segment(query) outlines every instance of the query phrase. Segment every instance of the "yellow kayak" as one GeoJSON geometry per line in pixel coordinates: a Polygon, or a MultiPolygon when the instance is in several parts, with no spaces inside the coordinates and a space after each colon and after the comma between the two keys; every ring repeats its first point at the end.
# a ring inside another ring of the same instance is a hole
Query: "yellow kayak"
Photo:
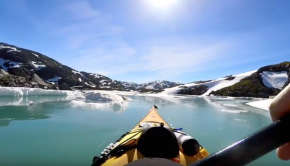
{"type": "Polygon", "coordinates": [[[135,127],[125,134],[114,143],[112,143],[101,152],[101,157],[95,157],[93,161],[92,166],[122,166],[142,158],[154,158],[152,157],[161,158],[166,158],[182,165],[186,166],[204,158],[208,156],[208,152],[201,146],[199,144],[196,140],[180,130],[181,129],[175,129],[169,126],[162,118],[157,111],[157,107],[153,106],[146,115],[135,127]]]}

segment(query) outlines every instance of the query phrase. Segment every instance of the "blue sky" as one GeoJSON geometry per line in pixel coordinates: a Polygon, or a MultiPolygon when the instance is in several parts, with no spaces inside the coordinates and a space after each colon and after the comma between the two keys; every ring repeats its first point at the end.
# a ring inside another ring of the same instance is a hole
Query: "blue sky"
{"type": "Polygon", "coordinates": [[[11,0],[7,1],[1,0],[0,5],[0,41],[39,52],[55,59],[60,62],[77,70],[103,74],[117,80],[130,81],[141,83],[154,80],[162,80],[177,81],[185,83],[200,80],[212,79],[257,69],[260,67],[285,61],[289,61],[290,49],[290,1],[284,0],[275,1],[271,0],[164,0],[43,0],[11,0]],[[162,3],[158,5],[155,1],[168,1],[162,3]]]}

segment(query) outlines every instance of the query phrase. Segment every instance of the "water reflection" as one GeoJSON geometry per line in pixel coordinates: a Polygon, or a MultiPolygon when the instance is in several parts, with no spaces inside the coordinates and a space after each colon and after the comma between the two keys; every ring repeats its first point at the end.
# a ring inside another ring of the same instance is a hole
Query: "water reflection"
{"type": "Polygon", "coordinates": [[[4,126],[8,126],[11,121],[20,120],[31,120],[44,119],[48,119],[49,117],[47,114],[50,112],[47,110],[42,110],[42,111],[30,109],[29,106],[21,106],[17,107],[3,106],[5,107],[0,107],[0,127],[4,126]]]}
{"type": "Polygon", "coordinates": [[[74,96],[20,96],[18,97],[0,97],[0,107],[3,106],[25,106],[42,103],[48,102],[65,101],[69,101],[75,98],[74,96]]]}
{"type": "Polygon", "coordinates": [[[32,120],[43,119],[47,119],[50,117],[47,115],[53,111],[52,107],[59,107],[64,106],[59,102],[63,101],[64,102],[70,100],[68,97],[64,96],[25,96],[23,97],[0,97],[0,127],[4,126],[8,126],[11,121],[20,120],[32,120]],[[50,103],[49,105],[44,105],[40,107],[39,108],[38,104],[43,104],[45,103],[50,103]],[[55,103],[56,102],[60,103],[57,106],[55,103]]]}

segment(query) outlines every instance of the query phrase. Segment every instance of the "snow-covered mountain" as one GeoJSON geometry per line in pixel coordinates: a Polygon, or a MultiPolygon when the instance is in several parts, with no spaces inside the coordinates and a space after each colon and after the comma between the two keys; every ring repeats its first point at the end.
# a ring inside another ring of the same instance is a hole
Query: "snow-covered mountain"
{"type": "Polygon", "coordinates": [[[167,94],[181,94],[198,95],[205,96],[209,95],[226,96],[231,96],[238,97],[242,96],[247,97],[260,97],[267,98],[272,95],[277,95],[285,86],[289,84],[290,78],[290,62],[284,62],[278,64],[266,66],[256,70],[240,74],[227,76],[225,77],[208,81],[195,82],[176,87],[166,89],[160,93],[167,94]]]}
{"type": "Polygon", "coordinates": [[[179,85],[183,85],[181,83],[168,81],[162,80],[156,80],[151,82],[139,84],[131,82],[127,82],[123,81],[121,83],[125,88],[127,90],[140,90],[144,89],[153,90],[162,90],[166,88],[169,88],[174,87],[179,85]]]}
{"type": "Polygon", "coordinates": [[[228,96],[263,97],[267,97],[278,94],[285,86],[289,84],[290,62],[283,62],[278,64],[270,65],[262,67],[257,70],[235,75],[231,75],[216,79],[204,81],[198,81],[186,84],[182,84],[177,82],[163,81],[159,80],[147,83],[140,84],[129,82],[121,82],[110,78],[100,74],[90,73],[82,71],[78,71],[40,53],[4,43],[0,43],[0,86],[37,88],[50,89],[72,90],[73,89],[84,89],[129,90],[135,90],[143,92],[151,91],[160,92],[166,94],[179,94],[200,95],[205,96],[209,95],[228,96]]]}
{"type": "Polygon", "coordinates": [[[84,72],[81,72],[62,64],[53,59],[46,56],[40,53],[3,43],[0,43],[0,86],[21,87],[53,89],[69,90],[74,89],[97,89],[120,90],[124,90],[123,85],[119,82],[102,75],[84,72]]]}

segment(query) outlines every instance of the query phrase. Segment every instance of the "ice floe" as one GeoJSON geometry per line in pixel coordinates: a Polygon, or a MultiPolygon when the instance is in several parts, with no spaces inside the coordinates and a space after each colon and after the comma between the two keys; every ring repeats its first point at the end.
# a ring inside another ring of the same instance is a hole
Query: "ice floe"
{"type": "Polygon", "coordinates": [[[81,92],[79,91],[71,91],[53,90],[46,90],[38,88],[34,88],[16,87],[0,87],[0,96],[68,96],[81,95],[81,92]]]}
{"type": "Polygon", "coordinates": [[[271,103],[273,100],[274,99],[267,99],[263,100],[255,101],[247,103],[246,104],[256,108],[262,109],[268,111],[269,111],[269,107],[271,103]]]}

